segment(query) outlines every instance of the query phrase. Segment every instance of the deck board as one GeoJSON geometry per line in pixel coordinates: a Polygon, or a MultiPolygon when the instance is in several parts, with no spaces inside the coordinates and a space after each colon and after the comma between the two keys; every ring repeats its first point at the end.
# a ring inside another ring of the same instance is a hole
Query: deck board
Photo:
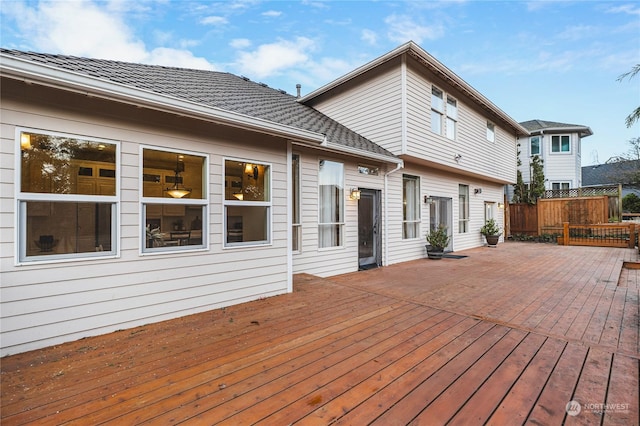
{"type": "Polygon", "coordinates": [[[638,250],[508,242],[493,249],[482,248],[465,251],[467,259],[420,260],[324,279],[303,274],[295,277],[293,293],[90,338],[2,359],[0,422],[4,425],[39,424],[226,424],[379,425],[498,424],[639,424],[640,321],[640,270],[623,268],[623,262],[638,262],[638,250]],[[567,415],[566,404],[573,399],[584,407],[576,417],[567,415]]]}

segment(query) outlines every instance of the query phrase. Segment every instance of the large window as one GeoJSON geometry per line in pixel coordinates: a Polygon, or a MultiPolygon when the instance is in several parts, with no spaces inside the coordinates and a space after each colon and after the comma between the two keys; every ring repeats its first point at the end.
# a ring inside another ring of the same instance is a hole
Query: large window
{"type": "Polygon", "coordinates": [[[202,248],[206,246],[207,226],[206,156],[201,155],[148,148],[142,148],[142,193],[143,237],[142,252],[158,252],[202,248]]]}
{"type": "Polygon", "coordinates": [[[434,133],[441,135],[443,134],[443,130],[442,119],[444,112],[444,103],[443,92],[435,87],[432,87],[431,106],[431,128],[434,133]]]}
{"type": "Polygon", "coordinates": [[[469,186],[460,184],[459,187],[459,204],[458,208],[459,212],[459,233],[464,233],[468,232],[469,228],[469,186]]]}
{"type": "Polygon", "coordinates": [[[224,173],[225,185],[224,208],[224,227],[225,231],[224,244],[227,247],[254,245],[265,245],[271,243],[271,165],[246,160],[226,159],[224,173]]]}
{"type": "Polygon", "coordinates": [[[17,195],[18,203],[19,261],[31,261],[116,255],[117,227],[117,197],[119,186],[118,171],[119,145],[114,142],[72,135],[26,130],[18,131],[17,138],[20,149],[19,180],[17,195]]]}
{"type": "Polygon", "coordinates": [[[566,153],[570,152],[570,135],[553,135],[551,145],[552,143],[551,150],[554,153],[566,153]]]}
{"type": "Polygon", "coordinates": [[[300,156],[296,154],[292,154],[292,186],[291,190],[292,204],[292,251],[300,251],[301,247],[301,234],[300,211],[300,156]]]}
{"type": "Polygon", "coordinates": [[[319,167],[319,242],[319,247],[323,248],[343,246],[344,211],[344,167],[342,163],[326,160],[320,160],[319,167]]]}
{"type": "Polygon", "coordinates": [[[403,175],[403,239],[417,238],[419,235],[420,214],[419,191],[420,182],[418,177],[406,175],[403,175]]]}
{"type": "Polygon", "coordinates": [[[446,113],[447,117],[446,124],[446,134],[448,139],[454,140],[456,139],[458,114],[457,101],[451,97],[447,96],[447,102],[446,113]]]}
{"type": "Polygon", "coordinates": [[[535,136],[530,138],[530,155],[532,156],[536,155],[540,155],[541,151],[540,146],[540,138],[539,136],[535,136]]]}

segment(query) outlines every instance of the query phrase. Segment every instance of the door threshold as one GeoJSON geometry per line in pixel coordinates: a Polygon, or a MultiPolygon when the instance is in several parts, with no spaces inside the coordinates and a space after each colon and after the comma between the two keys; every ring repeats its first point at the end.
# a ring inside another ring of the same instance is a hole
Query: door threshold
{"type": "Polygon", "coordinates": [[[378,265],[374,263],[373,264],[361,265],[359,265],[359,269],[358,270],[360,271],[372,269],[378,268],[378,265]]]}

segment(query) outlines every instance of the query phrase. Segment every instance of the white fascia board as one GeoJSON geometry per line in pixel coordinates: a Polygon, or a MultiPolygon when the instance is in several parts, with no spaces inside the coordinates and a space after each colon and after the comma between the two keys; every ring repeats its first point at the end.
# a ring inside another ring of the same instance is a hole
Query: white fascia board
{"type": "Polygon", "coordinates": [[[585,134],[581,138],[593,135],[593,133],[590,127],[582,126],[576,126],[574,127],[550,127],[534,130],[536,131],[531,131],[531,134],[534,135],[546,133],[574,133],[585,134]]]}
{"type": "Polygon", "coordinates": [[[20,80],[30,84],[38,84],[83,94],[90,97],[98,97],[189,117],[287,138],[298,141],[316,144],[321,144],[326,140],[323,134],[292,127],[230,111],[193,102],[186,101],[173,97],[108,81],[83,74],[17,58],[0,53],[0,76],[20,80]]]}

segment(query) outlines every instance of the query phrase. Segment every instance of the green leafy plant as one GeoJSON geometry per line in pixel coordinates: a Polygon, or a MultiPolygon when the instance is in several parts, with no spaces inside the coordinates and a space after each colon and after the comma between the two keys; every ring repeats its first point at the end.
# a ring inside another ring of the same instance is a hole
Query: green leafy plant
{"type": "Polygon", "coordinates": [[[501,235],[501,231],[496,221],[493,218],[486,221],[485,225],[482,226],[480,230],[481,234],[485,236],[492,236],[501,235]]]}
{"type": "Polygon", "coordinates": [[[440,225],[437,229],[433,230],[426,235],[426,240],[432,248],[439,250],[443,250],[449,243],[450,239],[447,227],[440,225]]]}

